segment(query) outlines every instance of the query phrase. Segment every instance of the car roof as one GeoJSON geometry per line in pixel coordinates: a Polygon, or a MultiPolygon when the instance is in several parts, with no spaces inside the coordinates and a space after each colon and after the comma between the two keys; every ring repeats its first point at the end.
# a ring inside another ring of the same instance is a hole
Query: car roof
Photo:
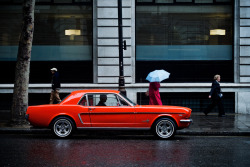
{"type": "Polygon", "coordinates": [[[71,94],[86,93],[120,93],[120,91],[116,90],[101,89],[87,89],[85,90],[79,90],[71,92],[71,94]]]}

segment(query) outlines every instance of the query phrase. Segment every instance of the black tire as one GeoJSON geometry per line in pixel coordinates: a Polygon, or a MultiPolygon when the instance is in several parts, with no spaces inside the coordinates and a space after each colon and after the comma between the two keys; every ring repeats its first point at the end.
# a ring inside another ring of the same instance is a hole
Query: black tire
{"type": "Polygon", "coordinates": [[[162,118],[158,120],[156,120],[158,121],[154,124],[153,131],[156,137],[162,139],[168,139],[173,138],[176,132],[176,127],[177,127],[175,122],[172,120],[168,118],[162,118]]]}
{"type": "Polygon", "coordinates": [[[55,119],[52,124],[51,129],[54,135],[60,138],[66,138],[71,136],[75,128],[75,126],[71,119],[66,117],[59,117],[55,119]]]}

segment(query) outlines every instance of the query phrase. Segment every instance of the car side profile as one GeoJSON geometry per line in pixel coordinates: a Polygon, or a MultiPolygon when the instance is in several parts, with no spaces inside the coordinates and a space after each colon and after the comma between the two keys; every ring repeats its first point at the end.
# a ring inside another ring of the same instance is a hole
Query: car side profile
{"type": "Polygon", "coordinates": [[[80,90],[78,91],[74,91],[69,95],[59,104],[53,104],[33,106],[28,107],[26,114],[26,118],[32,126],[39,127],[50,128],[57,137],[63,138],[71,136],[75,130],[81,129],[116,130],[151,130],[158,138],[165,139],[172,138],[178,130],[189,127],[192,121],[191,116],[191,109],[186,107],[172,106],[139,105],[134,104],[131,100],[124,96],[119,91],[113,90],[80,90]]]}

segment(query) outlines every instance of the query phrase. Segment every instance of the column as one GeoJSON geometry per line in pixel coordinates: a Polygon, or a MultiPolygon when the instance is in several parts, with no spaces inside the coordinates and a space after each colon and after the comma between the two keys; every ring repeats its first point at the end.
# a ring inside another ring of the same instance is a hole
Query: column
{"type": "MultiPolygon", "coordinates": [[[[109,84],[118,83],[119,73],[119,54],[118,31],[118,5],[117,0],[95,0],[94,4],[96,20],[94,19],[96,22],[96,39],[94,36],[96,43],[94,49],[96,49],[94,57],[96,65],[95,74],[96,80],[95,78],[96,83],[100,83],[109,84]]],[[[134,23],[132,18],[133,16],[134,10],[132,2],[134,0],[128,0],[122,1],[123,11],[123,36],[126,41],[127,45],[127,50],[124,50],[124,74],[126,83],[134,83],[134,62],[133,64],[134,55],[132,52],[134,45],[134,29],[134,23]]]]}

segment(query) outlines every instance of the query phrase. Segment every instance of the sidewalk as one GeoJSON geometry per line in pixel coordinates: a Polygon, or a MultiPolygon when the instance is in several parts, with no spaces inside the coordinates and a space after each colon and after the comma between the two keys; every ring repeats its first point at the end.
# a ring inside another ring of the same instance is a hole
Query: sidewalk
{"type": "MultiPolygon", "coordinates": [[[[218,118],[217,113],[212,113],[207,116],[206,116],[202,113],[192,113],[192,117],[193,121],[192,125],[188,128],[183,129],[177,131],[177,134],[184,135],[223,135],[221,136],[230,135],[239,135],[250,136],[250,115],[240,114],[227,114],[226,117],[219,117],[218,118]]],[[[50,129],[34,128],[29,125],[25,125],[20,127],[12,127],[8,124],[8,120],[2,120],[3,116],[0,121],[0,133],[50,133],[50,129]]]]}
{"type": "Polygon", "coordinates": [[[188,128],[179,131],[177,134],[199,135],[243,135],[250,136],[250,115],[246,114],[227,114],[226,117],[218,117],[218,113],[212,113],[207,116],[206,116],[202,113],[192,113],[191,117],[192,117],[193,121],[192,125],[188,128]]]}

